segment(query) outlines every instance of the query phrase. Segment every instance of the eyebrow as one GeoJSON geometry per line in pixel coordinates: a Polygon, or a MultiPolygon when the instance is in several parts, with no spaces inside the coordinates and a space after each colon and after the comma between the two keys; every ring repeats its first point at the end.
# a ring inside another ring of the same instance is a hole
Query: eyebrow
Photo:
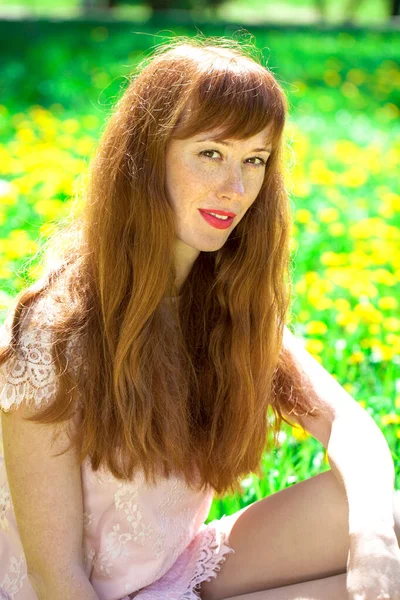
{"type": "MultiPolygon", "coordinates": [[[[203,138],[205,139],[198,140],[194,143],[199,143],[207,141],[208,142],[220,144],[226,146],[232,147],[233,144],[229,142],[224,141],[212,138],[203,138]]],[[[271,147],[259,147],[261,148],[256,148],[248,152],[259,152],[264,151],[270,153],[272,149],[271,147]]]]}

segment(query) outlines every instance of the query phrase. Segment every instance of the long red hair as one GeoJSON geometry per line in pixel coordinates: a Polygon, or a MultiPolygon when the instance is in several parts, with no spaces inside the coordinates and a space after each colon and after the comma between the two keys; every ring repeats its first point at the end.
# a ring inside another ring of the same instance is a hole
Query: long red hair
{"type": "Polygon", "coordinates": [[[48,269],[41,281],[17,295],[12,322],[13,341],[0,352],[0,365],[14,354],[18,344],[22,314],[42,296],[57,297],[57,311],[52,315],[54,340],[51,350],[60,386],[52,402],[39,409],[29,420],[42,423],[68,423],[79,407],[80,411],[70,437],[79,449],[81,462],[89,455],[94,471],[104,464],[117,478],[128,479],[141,467],[148,482],[155,480],[159,467],[164,475],[179,471],[190,485],[212,486],[218,495],[240,490],[240,480],[250,472],[261,475],[261,457],[277,440],[284,413],[319,415],[315,402],[301,388],[301,377],[281,342],[291,300],[290,253],[291,209],[283,178],[283,133],[287,111],[287,99],[275,76],[236,41],[198,38],[178,38],[158,47],[155,53],[137,68],[106,124],[91,162],[82,206],[48,242],[48,252],[57,255],[57,264],[48,269]],[[174,215],[165,191],[165,152],[171,136],[183,138],[217,127],[223,127],[222,137],[244,139],[270,126],[272,150],[265,169],[265,177],[259,195],[219,251],[200,252],[182,288],[180,304],[169,306],[173,318],[168,318],[163,298],[175,295],[174,215]],[[84,361],[75,372],[64,354],[70,339],[79,345],[84,361]]]}

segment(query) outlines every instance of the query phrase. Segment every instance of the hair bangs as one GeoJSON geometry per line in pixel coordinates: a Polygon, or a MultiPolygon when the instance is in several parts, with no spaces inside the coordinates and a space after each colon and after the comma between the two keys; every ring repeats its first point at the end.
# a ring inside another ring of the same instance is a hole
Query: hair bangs
{"type": "Polygon", "coordinates": [[[236,65],[231,59],[224,69],[205,69],[197,80],[191,87],[188,100],[176,125],[173,137],[182,139],[190,137],[204,131],[217,130],[219,139],[230,138],[244,139],[253,136],[268,127],[269,133],[267,141],[274,146],[281,135],[285,120],[286,109],[282,96],[281,90],[277,89],[276,81],[266,70],[249,60],[245,69],[241,63],[240,70],[236,65]]]}

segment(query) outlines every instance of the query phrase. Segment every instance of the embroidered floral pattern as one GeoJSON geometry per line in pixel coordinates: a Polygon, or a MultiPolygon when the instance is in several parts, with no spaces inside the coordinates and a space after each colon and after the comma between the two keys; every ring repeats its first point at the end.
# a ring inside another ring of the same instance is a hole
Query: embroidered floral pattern
{"type": "Polygon", "coordinates": [[[152,526],[143,522],[143,516],[138,499],[139,488],[130,484],[125,484],[121,482],[117,491],[114,497],[116,510],[124,513],[126,521],[128,522],[131,536],[129,539],[141,544],[147,539],[150,539],[154,531],[152,526]]]}

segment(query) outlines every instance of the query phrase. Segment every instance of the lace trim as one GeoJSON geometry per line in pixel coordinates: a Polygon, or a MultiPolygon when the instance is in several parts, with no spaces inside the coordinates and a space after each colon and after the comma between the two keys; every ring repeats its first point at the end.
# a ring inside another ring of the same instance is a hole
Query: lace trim
{"type": "MultiPolygon", "coordinates": [[[[13,357],[8,361],[0,366],[0,410],[7,412],[12,408],[20,406],[24,402],[27,406],[38,408],[44,404],[49,402],[55,397],[57,390],[57,381],[55,367],[51,354],[51,346],[53,339],[53,332],[45,326],[51,325],[54,318],[48,303],[42,306],[38,305],[33,312],[26,312],[23,317],[21,337],[17,355],[13,357]]],[[[0,348],[8,345],[11,338],[11,313],[0,328],[0,348]]],[[[82,357],[75,344],[68,343],[66,350],[67,361],[77,357],[82,361],[82,357]]],[[[75,363],[72,369],[76,369],[75,363]]]]}
{"type": "MultiPolygon", "coordinates": [[[[227,535],[222,531],[218,531],[219,535],[216,537],[212,529],[209,529],[206,534],[206,542],[201,549],[200,557],[196,564],[196,569],[189,584],[189,588],[179,600],[199,600],[201,583],[205,581],[209,582],[212,578],[216,578],[217,574],[220,570],[228,555],[235,552],[229,544],[227,535]]],[[[214,521],[208,525],[212,526],[216,523],[220,523],[224,516],[218,521],[214,521]]]]}
{"type": "Polygon", "coordinates": [[[221,521],[225,518],[225,514],[221,519],[213,521],[200,530],[186,549],[178,558],[170,569],[158,580],[124,598],[124,600],[200,600],[200,586],[203,581],[209,581],[217,575],[228,554],[234,552],[228,542],[228,537],[221,527],[221,521]]]}

